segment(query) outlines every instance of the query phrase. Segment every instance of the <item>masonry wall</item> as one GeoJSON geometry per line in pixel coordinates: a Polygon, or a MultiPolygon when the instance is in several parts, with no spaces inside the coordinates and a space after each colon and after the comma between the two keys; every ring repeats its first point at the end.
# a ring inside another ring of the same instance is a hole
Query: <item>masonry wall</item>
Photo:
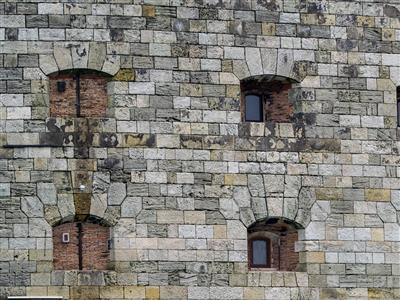
{"type": "Polygon", "coordinates": [[[396,117],[396,86],[400,85],[400,7],[398,1],[300,1],[294,0],[232,1],[116,0],[112,4],[89,1],[0,2],[0,180],[0,295],[62,295],[67,299],[131,299],[135,298],[218,299],[394,299],[399,298],[400,135],[396,117]],[[71,221],[89,222],[92,218],[111,226],[112,245],[109,271],[55,271],[53,263],[52,225],[71,221]],[[298,224],[300,272],[249,271],[247,260],[247,228],[255,222],[269,217],[282,217],[298,224]],[[108,106],[104,116],[50,117],[50,75],[69,69],[91,69],[108,74],[107,93],[108,106]],[[243,123],[240,109],[240,79],[261,75],[287,77],[296,82],[288,94],[295,118],[289,122],[243,123]]]}

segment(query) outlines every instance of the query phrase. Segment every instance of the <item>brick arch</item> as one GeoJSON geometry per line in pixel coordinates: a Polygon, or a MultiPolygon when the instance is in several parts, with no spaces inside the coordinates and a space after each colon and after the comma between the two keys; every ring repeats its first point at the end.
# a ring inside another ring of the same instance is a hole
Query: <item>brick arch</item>
{"type": "Polygon", "coordinates": [[[54,48],[53,53],[40,55],[39,58],[39,66],[43,73],[47,75],[64,70],[75,69],[90,69],[103,72],[113,77],[120,69],[120,57],[117,55],[106,55],[106,43],[97,42],[77,43],[57,44],[54,48]]]}

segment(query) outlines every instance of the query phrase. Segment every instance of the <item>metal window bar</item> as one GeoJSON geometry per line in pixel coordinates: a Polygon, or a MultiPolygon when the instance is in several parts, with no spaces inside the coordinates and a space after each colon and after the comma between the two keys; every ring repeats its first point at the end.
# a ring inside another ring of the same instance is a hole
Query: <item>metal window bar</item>
{"type": "Polygon", "coordinates": [[[400,86],[398,86],[396,90],[397,104],[397,126],[400,127],[400,86]]]}

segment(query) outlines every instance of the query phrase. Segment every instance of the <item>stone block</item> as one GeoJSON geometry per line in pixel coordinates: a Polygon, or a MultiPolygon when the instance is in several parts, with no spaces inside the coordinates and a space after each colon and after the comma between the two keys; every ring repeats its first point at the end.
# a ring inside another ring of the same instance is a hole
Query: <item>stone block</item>
{"type": "Polygon", "coordinates": [[[390,201],[390,190],[382,189],[368,189],[364,192],[366,193],[366,200],[369,201],[390,201]]]}

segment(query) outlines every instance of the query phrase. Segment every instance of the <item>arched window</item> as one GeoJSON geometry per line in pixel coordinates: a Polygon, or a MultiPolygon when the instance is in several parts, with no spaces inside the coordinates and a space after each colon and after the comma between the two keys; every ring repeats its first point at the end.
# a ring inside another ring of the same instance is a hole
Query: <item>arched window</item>
{"type": "Polygon", "coordinates": [[[50,84],[49,88],[50,98],[50,117],[106,117],[107,99],[107,84],[109,77],[107,74],[91,70],[78,70],[72,70],[64,71],[50,75],[49,78],[50,84]]]}
{"type": "Polygon", "coordinates": [[[241,91],[242,97],[241,101],[242,113],[242,117],[243,121],[252,122],[289,122],[293,114],[293,106],[289,99],[289,91],[291,88],[294,81],[288,78],[276,76],[266,76],[257,76],[246,78],[241,81],[241,91]]]}
{"type": "Polygon", "coordinates": [[[269,219],[257,222],[248,228],[248,253],[249,267],[250,269],[259,268],[269,268],[284,271],[294,271],[297,269],[299,261],[299,255],[295,250],[295,243],[298,239],[298,226],[290,221],[280,218],[271,218],[269,219]]]}
{"type": "Polygon", "coordinates": [[[110,253],[109,249],[110,243],[110,228],[106,226],[94,223],[86,222],[69,222],[53,227],[53,265],[55,270],[107,270],[109,266],[109,259],[110,253]]]}

